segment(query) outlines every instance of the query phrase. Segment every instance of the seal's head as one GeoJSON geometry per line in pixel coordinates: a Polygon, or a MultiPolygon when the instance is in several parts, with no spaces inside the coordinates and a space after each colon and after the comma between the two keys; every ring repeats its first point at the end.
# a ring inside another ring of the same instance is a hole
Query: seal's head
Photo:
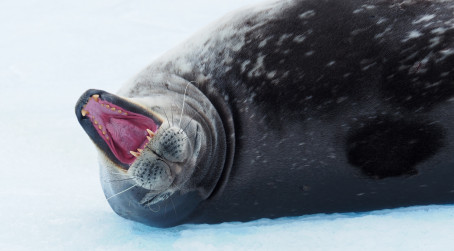
{"type": "Polygon", "coordinates": [[[154,225],[165,226],[177,224],[179,218],[183,218],[202,200],[208,198],[216,187],[224,169],[226,150],[225,135],[219,115],[205,96],[196,94],[195,99],[190,97],[191,92],[197,92],[197,88],[186,88],[183,93],[166,89],[164,93],[156,87],[154,92],[134,98],[125,98],[102,91],[92,89],[85,92],[76,104],[76,117],[99,151],[99,158],[103,188],[107,199],[114,210],[122,216],[154,225]],[[183,205],[187,212],[174,215],[172,220],[164,220],[172,210],[161,210],[161,204],[167,206],[169,197],[173,205],[183,205]],[[184,101],[176,105],[178,99],[184,101]]]}

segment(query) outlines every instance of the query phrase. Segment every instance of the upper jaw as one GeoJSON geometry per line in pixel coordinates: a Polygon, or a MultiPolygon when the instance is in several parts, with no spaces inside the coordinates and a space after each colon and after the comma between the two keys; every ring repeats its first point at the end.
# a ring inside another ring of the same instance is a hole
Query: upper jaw
{"type": "Polygon", "coordinates": [[[161,116],[142,106],[110,93],[101,90],[91,89],[81,95],[75,107],[76,116],[79,122],[85,131],[98,148],[113,162],[126,171],[136,158],[132,152],[138,152],[138,149],[143,149],[153,135],[163,123],[161,116]]]}

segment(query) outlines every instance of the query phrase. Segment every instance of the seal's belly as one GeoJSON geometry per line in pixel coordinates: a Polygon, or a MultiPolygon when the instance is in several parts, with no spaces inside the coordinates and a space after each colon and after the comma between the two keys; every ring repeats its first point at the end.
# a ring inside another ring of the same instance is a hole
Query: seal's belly
{"type": "MultiPolygon", "coordinates": [[[[447,102],[423,116],[394,118],[390,115],[363,115],[372,111],[346,110],[329,118],[321,119],[309,119],[301,124],[286,120],[279,126],[273,127],[266,123],[265,119],[253,124],[249,120],[241,129],[243,137],[239,137],[240,145],[228,184],[219,196],[205,202],[200,206],[200,213],[195,221],[219,222],[227,218],[244,221],[262,218],[272,218],[284,216],[318,213],[362,211],[417,205],[454,203],[454,184],[451,179],[454,175],[454,141],[452,113],[454,106],[453,102],[447,102]]],[[[250,112],[244,112],[245,117],[251,117],[250,112]]]]}

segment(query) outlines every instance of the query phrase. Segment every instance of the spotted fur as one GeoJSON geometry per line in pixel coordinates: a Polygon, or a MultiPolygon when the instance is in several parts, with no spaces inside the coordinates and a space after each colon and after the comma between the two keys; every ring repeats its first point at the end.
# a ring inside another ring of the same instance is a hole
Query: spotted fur
{"type": "MultiPolygon", "coordinates": [[[[403,206],[454,202],[454,56],[454,0],[281,0],[242,10],[227,16],[185,42],[181,47],[167,53],[140,73],[120,90],[119,94],[136,100],[155,111],[171,111],[169,104],[182,100],[188,86],[187,109],[181,114],[188,122],[193,118],[199,123],[191,128],[190,139],[197,139],[188,155],[184,154],[186,146],[178,129],[166,132],[152,149],[165,159],[175,161],[183,172],[172,182],[181,184],[155,194],[147,190],[124,193],[127,198],[110,203],[121,215],[153,225],[168,226],[184,222],[205,223],[240,221],[325,212],[361,211],[403,206]],[[171,200],[178,214],[162,211],[150,213],[141,206],[152,204],[164,207],[171,200]],[[138,203],[134,210],[128,205],[132,200],[138,203]],[[174,192],[167,199],[168,191],[174,192]]],[[[136,175],[141,176],[149,171],[141,170],[136,175]]],[[[169,183],[164,178],[160,185],[169,183]]]]}

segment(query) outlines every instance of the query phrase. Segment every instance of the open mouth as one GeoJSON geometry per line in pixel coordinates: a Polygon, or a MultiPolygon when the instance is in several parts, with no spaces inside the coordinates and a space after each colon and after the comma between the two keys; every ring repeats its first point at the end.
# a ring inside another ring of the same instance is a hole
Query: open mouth
{"type": "Polygon", "coordinates": [[[147,111],[139,111],[144,109],[114,95],[103,92],[93,94],[87,93],[80,98],[79,102],[86,103],[81,106],[76,105],[76,114],[79,111],[78,117],[81,124],[89,135],[98,146],[106,152],[105,145],[120,163],[130,166],[132,164],[152,138],[160,126],[159,120],[150,116],[147,111]]]}

